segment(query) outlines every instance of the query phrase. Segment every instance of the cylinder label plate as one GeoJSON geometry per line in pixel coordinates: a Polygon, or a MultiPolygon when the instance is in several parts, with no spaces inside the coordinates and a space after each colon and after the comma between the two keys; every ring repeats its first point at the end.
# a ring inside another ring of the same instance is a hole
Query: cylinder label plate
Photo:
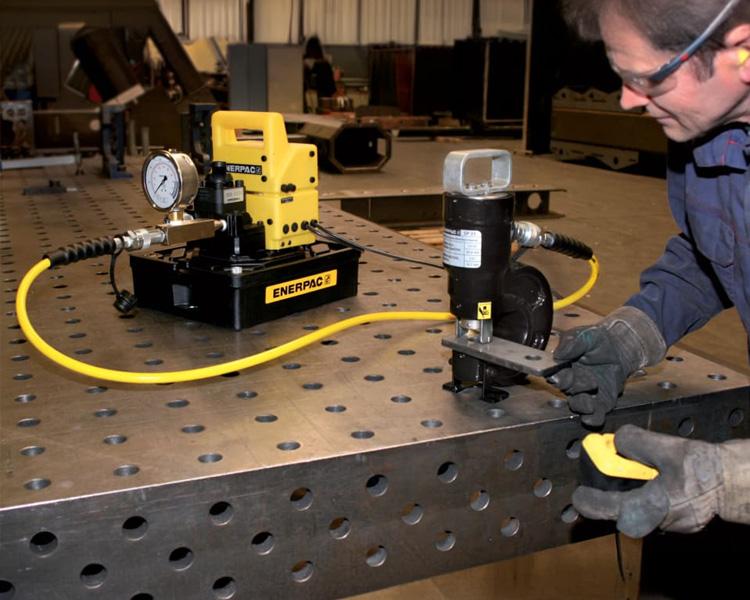
{"type": "Polygon", "coordinates": [[[450,266],[475,269],[481,267],[482,241],[482,235],[480,231],[476,230],[465,230],[445,229],[444,234],[444,241],[443,262],[450,266]]]}

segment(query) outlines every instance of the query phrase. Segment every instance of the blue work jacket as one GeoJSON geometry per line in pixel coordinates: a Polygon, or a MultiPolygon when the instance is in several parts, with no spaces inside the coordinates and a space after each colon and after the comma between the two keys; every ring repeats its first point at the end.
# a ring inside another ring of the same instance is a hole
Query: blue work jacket
{"type": "Polygon", "coordinates": [[[719,312],[732,306],[737,308],[746,331],[750,332],[750,193],[748,177],[748,158],[750,154],[750,137],[744,125],[734,125],[692,144],[675,145],[670,151],[667,183],[670,207],[681,233],[669,240],[664,253],[657,263],[641,274],[641,291],[629,299],[626,304],[640,309],[652,318],[661,330],[667,345],[671,345],[686,334],[699,328],[719,312]]]}

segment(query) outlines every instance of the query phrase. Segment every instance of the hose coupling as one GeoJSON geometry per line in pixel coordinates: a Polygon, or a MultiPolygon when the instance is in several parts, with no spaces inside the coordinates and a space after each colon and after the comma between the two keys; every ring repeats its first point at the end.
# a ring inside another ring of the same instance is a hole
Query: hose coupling
{"type": "Polygon", "coordinates": [[[155,228],[150,229],[146,228],[140,228],[142,229],[130,230],[121,236],[123,243],[123,250],[132,251],[146,249],[155,244],[163,244],[166,238],[166,234],[161,229],[155,228]]]}
{"type": "Polygon", "coordinates": [[[533,248],[540,247],[577,259],[590,260],[593,255],[593,251],[587,244],[568,236],[544,230],[534,223],[522,221],[515,221],[513,225],[512,233],[514,241],[518,242],[522,248],[533,248]]]}
{"type": "Polygon", "coordinates": [[[534,248],[542,245],[542,241],[544,236],[544,231],[537,225],[533,223],[524,221],[514,221],[512,227],[512,234],[513,240],[517,242],[520,246],[527,248],[534,248]]]}

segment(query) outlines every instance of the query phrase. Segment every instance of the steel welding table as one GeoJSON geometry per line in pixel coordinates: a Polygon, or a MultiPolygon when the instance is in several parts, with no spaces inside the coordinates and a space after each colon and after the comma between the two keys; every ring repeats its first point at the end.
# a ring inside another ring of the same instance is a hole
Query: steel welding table
{"type": "MultiPolygon", "coordinates": [[[[93,381],[58,368],[31,348],[17,327],[13,303],[17,282],[42,253],[67,243],[155,223],[136,182],[77,177],[78,193],[22,197],[20,188],[39,181],[39,172],[6,176],[0,209],[0,244],[4,300],[0,450],[3,468],[0,505],[0,598],[324,598],[345,596],[532,552],[613,531],[610,525],[583,521],[569,503],[576,481],[583,428],[560,397],[540,379],[510,390],[510,398],[497,405],[485,405],[470,392],[455,396],[440,388],[450,377],[449,352],[439,341],[454,329],[451,323],[405,322],[362,325],[266,365],[200,383],[142,387],[93,381]]],[[[126,319],[113,311],[105,260],[83,262],[45,273],[31,290],[30,315],[41,334],[62,351],[94,364],[130,370],[177,370],[250,355],[347,316],[382,310],[447,310],[446,281],[442,271],[365,254],[360,265],[359,296],[238,333],[146,310],[126,319]]],[[[750,435],[748,378],[693,355],[676,350],[664,363],[631,382],[621,406],[608,420],[608,431],[628,421],[669,433],[717,441],[750,435]]],[[[322,221],[339,233],[396,253],[441,262],[437,250],[323,205],[322,221]]],[[[557,317],[560,330],[595,318],[576,308],[557,317]]],[[[126,257],[119,262],[121,286],[128,280],[126,257]]]]}

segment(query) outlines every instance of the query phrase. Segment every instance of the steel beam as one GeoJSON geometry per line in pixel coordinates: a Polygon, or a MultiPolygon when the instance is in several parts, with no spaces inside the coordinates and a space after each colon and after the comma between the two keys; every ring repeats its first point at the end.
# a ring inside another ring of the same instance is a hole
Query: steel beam
{"type": "Polygon", "coordinates": [[[301,124],[298,133],[307,137],[318,149],[319,163],[322,168],[341,173],[378,172],[391,158],[391,134],[387,132],[376,122],[362,123],[351,121],[343,121],[332,117],[287,113],[284,121],[293,124],[301,124]]]}

